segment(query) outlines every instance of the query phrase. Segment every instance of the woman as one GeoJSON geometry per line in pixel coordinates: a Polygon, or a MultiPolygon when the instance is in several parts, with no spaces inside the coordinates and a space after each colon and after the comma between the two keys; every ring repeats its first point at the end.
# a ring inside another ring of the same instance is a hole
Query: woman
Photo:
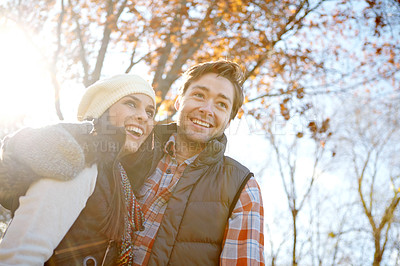
{"type": "MultiPolygon", "coordinates": [[[[72,144],[68,144],[67,153],[63,143],[72,143],[76,140],[82,149],[86,162],[76,175],[64,179],[73,179],[66,182],[47,178],[43,178],[32,184],[24,196],[20,197],[20,204],[0,246],[0,265],[20,264],[39,265],[44,263],[48,265],[95,265],[128,264],[132,258],[131,244],[133,232],[140,229],[142,221],[140,208],[137,204],[125,172],[118,160],[122,156],[136,152],[145,139],[149,136],[152,129],[155,110],[155,93],[149,84],[137,75],[119,75],[95,83],[88,88],[79,105],[78,116],[79,121],[90,120],[94,121],[94,128],[78,125],[57,126],[57,131],[53,127],[19,133],[9,139],[4,152],[3,158],[16,149],[22,141],[31,146],[29,152],[47,147],[48,153],[40,152],[41,161],[51,162],[51,171],[61,164],[52,162],[59,154],[52,156],[51,152],[63,150],[62,160],[56,160],[68,166],[72,165],[70,157],[63,154],[70,154],[72,144]],[[125,143],[122,148],[118,148],[118,129],[123,127],[125,143]],[[54,136],[55,130],[59,141],[54,145],[42,145],[41,138],[44,143],[54,136]],[[89,135],[91,140],[96,139],[105,143],[90,142],[82,144],[82,139],[87,139],[89,135]],[[87,129],[81,137],[76,127],[87,129]],[[70,134],[75,138],[71,141],[60,141],[70,138],[70,134]],[[36,137],[34,142],[26,139],[32,136],[36,137]],[[111,161],[108,154],[117,154],[111,161]],[[95,159],[91,158],[91,152],[96,153],[95,159]],[[98,163],[90,166],[91,160],[98,163]],[[19,134],[24,137],[18,139],[19,134]],[[107,156],[98,155],[103,153],[107,156]]],[[[48,168],[44,171],[28,160],[21,160],[35,166],[34,172],[46,173],[45,177],[48,177],[48,168]]],[[[28,158],[38,158],[37,154],[28,158]]],[[[75,156],[73,165],[77,165],[75,156]]],[[[17,156],[23,157],[20,151],[17,156]]]]}

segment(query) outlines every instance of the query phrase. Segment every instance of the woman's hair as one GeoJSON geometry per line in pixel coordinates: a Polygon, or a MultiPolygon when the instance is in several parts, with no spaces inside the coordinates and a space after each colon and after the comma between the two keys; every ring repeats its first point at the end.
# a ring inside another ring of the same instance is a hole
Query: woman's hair
{"type": "MultiPolygon", "coordinates": [[[[124,223],[125,215],[127,215],[127,209],[125,205],[124,192],[119,171],[115,169],[115,165],[118,159],[118,154],[114,161],[110,163],[99,162],[98,166],[99,168],[99,173],[106,175],[107,182],[110,186],[109,191],[111,198],[105,217],[100,223],[101,232],[102,232],[110,239],[120,241],[124,233],[124,223]]],[[[114,127],[109,122],[109,111],[108,109],[97,119],[93,119],[95,134],[101,135],[106,134],[110,134],[110,127],[114,127]]],[[[121,152],[122,147],[119,147],[121,152]]]]}

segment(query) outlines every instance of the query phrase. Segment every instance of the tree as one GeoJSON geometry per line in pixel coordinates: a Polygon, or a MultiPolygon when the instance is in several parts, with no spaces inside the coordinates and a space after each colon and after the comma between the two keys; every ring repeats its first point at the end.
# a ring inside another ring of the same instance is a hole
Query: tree
{"type": "MultiPolygon", "coordinates": [[[[147,66],[153,79],[153,85],[157,91],[159,106],[163,102],[162,110],[168,118],[174,114],[172,105],[177,87],[176,81],[188,65],[206,60],[226,58],[240,62],[247,72],[245,86],[249,102],[256,102],[258,107],[268,107],[272,96],[281,96],[281,111],[287,119],[300,110],[292,110],[291,99],[296,98],[300,99],[306,94],[315,94],[336,91],[337,81],[343,80],[348,83],[343,89],[350,89],[356,85],[383,79],[391,79],[398,70],[392,68],[399,62],[396,41],[381,42],[387,31],[387,24],[375,26],[381,15],[377,12],[365,15],[368,11],[377,9],[377,5],[368,5],[369,1],[339,1],[333,6],[329,1],[321,0],[314,1],[300,0],[271,1],[249,0],[228,1],[192,0],[156,1],[128,0],[76,1],[72,0],[18,1],[7,0],[2,5],[2,14],[6,19],[15,21],[32,39],[47,61],[55,89],[55,99],[58,116],[62,119],[59,103],[59,91],[64,81],[75,78],[87,86],[99,79],[109,54],[122,53],[124,60],[120,71],[131,72],[134,67],[147,66]],[[334,41],[338,35],[348,39],[366,28],[380,32],[380,38],[371,39],[359,45],[368,53],[378,54],[385,61],[386,69],[379,64],[374,64],[381,70],[375,73],[368,68],[372,57],[366,54],[362,59],[348,47],[346,42],[334,41]],[[357,57],[357,64],[352,68],[343,69],[337,62],[349,57],[357,57]],[[357,15],[354,5],[364,7],[362,15],[357,15]],[[356,74],[358,79],[350,83],[347,79],[356,74]],[[363,23],[356,27],[359,20],[363,23]]],[[[303,108],[310,104],[304,103],[303,108]]]]}
{"type": "Polygon", "coordinates": [[[398,165],[399,156],[398,155],[400,132],[398,112],[400,107],[397,101],[377,99],[368,97],[357,97],[362,99],[359,104],[352,103],[353,107],[343,123],[343,129],[338,132],[341,137],[341,145],[346,153],[342,158],[348,158],[349,174],[355,182],[355,190],[358,196],[358,202],[364,217],[368,221],[370,237],[374,245],[373,265],[380,265],[383,260],[385,251],[395,240],[393,229],[396,224],[396,213],[399,207],[400,197],[400,169],[398,165]]]}
{"type": "MultiPolygon", "coordinates": [[[[274,264],[283,258],[278,255],[283,245],[286,250],[290,245],[290,253],[291,261],[281,261],[281,263],[294,265],[309,264],[320,259],[317,248],[315,248],[316,242],[323,238],[328,240],[327,225],[322,226],[324,232],[320,232],[321,226],[318,220],[323,218],[322,214],[314,212],[324,204],[323,195],[314,206],[312,198],[318,198],[319,179],[329,168],[329,163],[332,159],[329,143],[332,135],[329,125],[329,118],[323,118],[323,111],[316,113],[308,110],[306,114],[292,118],[290,123],[285,123],[285,119],[282,115],[271,112],[259,117],[259,121],[266,121],[260,131],[264,133],[270,144],[270,150],[274,155],[275,160],[271,169],[265,171],[280,179],[283,189],[280,193],[274,187],[275,197],[266,201],[275,205],[279,202],[285,201],[287,205],[279,205],[280,212],[278,220],[271,222],[279,224],[278,230],[283,233],[274,239],[282,239],[277,241],[277,247],[274,251],[274,242],[270,240],[271,256],[274,264]],[[283,221],[291,221],[290,229],[285,230],[287,224],[283,221]],[[307,216],[308,211],[316,215],[307,216]],[[314,232],[318,237],[313,238],[314,232]],[[289,211],[288,215],[285,210],[289,211]]],[[[274,224],[267,225],[267,238],[273,239],[274,224]]],[[[284,257],[288,257],[287,253],[284,257]]]]}

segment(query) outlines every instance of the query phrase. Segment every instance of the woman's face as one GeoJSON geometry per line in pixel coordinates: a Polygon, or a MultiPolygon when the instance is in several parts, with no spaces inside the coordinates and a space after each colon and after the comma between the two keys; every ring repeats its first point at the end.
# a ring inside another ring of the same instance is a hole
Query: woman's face
{"type": "Polygon", "coordinates": [[[109,108],[109,121],[112,125],[125,128],[127,137],[124,148],[126,152],[135,153],[140,146],[151,132],[153,125],[153,121],[155,113],[155,107],[151,98],[144,94],[132,94],[122,98],[109,108]]]}

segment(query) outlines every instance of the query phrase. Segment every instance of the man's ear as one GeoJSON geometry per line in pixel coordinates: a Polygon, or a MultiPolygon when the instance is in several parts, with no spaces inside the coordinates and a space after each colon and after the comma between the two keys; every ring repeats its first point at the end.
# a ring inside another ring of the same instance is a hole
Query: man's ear
{"type": "Polygon", "coordinates": [[[174,106],[177,111],[179,111],[180,106],[181,96],[178,96],[175,102],[174,106]]]}

